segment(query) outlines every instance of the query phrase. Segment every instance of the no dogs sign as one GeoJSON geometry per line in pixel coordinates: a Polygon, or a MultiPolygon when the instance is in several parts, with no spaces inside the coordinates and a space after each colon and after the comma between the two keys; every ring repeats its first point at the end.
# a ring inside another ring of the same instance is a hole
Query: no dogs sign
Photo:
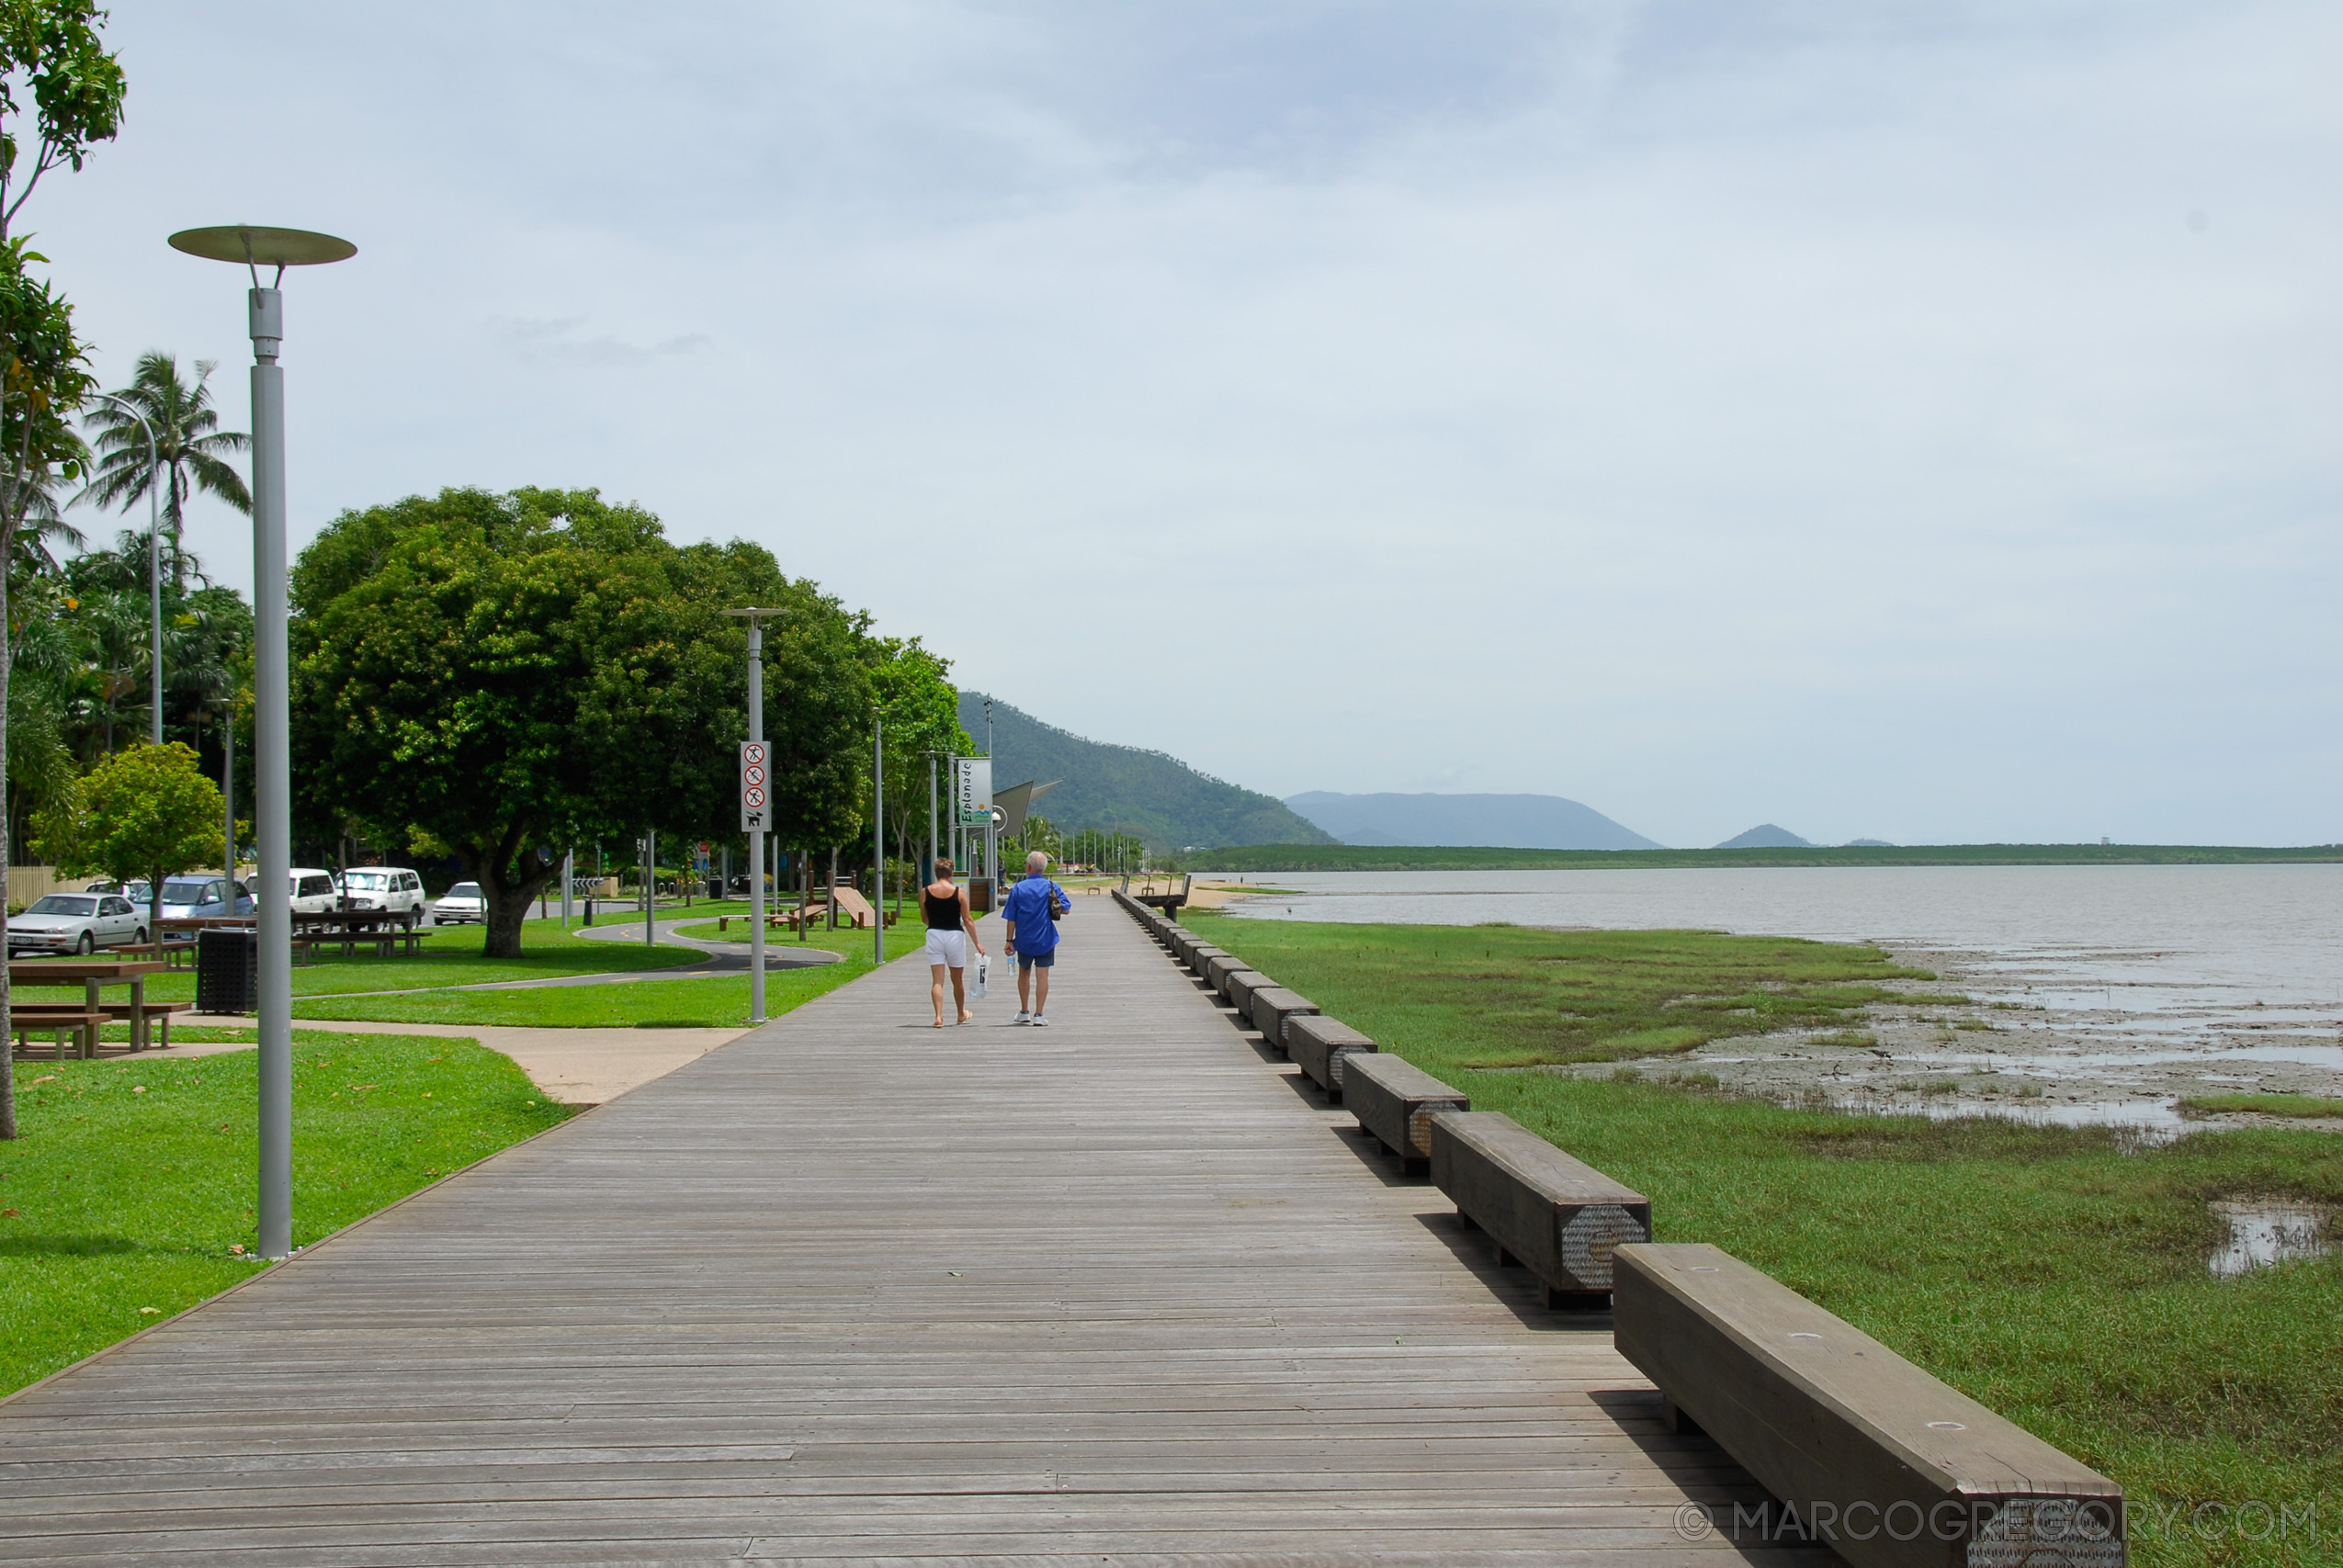
{"type": "Polygon", "coordinates": [[[765,831],[770,826],[770,806],[769,750],[766,742],[750,741],[741,744],[740,751],[741,831],[765,831]]]}

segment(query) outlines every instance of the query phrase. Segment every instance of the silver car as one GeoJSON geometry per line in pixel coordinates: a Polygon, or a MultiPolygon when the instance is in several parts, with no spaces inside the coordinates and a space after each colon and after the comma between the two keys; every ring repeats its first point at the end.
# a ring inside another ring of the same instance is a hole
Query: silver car
{"type": "MultiPolygon", "coordinates": [[[[244,885],[218,875],[197,874],[168,877],[162,887],[162,916],[165,919],[221,919],[253,915],[255,905],[244,885]]],[[[164,931],[163,941],[193,941],[192,931],[164,931]]]]}
{"type": "Polygon", "coordinates": [[[86,955],[100,948],[146,941],[146,931],[136,907],[120,893],[53,893],[38,899],[24,913],[8,922],[7,948],[11,958],[22,953],[72,953],[86,955]]]}

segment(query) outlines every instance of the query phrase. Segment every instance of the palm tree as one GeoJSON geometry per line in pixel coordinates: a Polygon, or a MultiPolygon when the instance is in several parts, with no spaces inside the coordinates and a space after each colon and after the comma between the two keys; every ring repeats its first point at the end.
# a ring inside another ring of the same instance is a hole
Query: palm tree
{"type": "MultiPolygon", "coordinates": [[[[168,479],[163,509],[170,529],[174,587],[184,591],[182,513],[185,501],[199,491],[208,492],[249,515],[252,503],[244,480],[220,454],[245,451],[250,442],[243,433],[220,430],[207,382],[217,362],[198,359],[192,386],[182,380],[175,355],[152,349],[139,357],[132,384],[113,394],[136,407],[153,428],[156,463],[168,479]]],[[[75,500],[91,500],[100,506],[126,508],[145,497],[154,476],[147,466],[146,437],[134,418],[115,404],[99,401],[87,416],[98,456],[92,479],[75,500]]]]}

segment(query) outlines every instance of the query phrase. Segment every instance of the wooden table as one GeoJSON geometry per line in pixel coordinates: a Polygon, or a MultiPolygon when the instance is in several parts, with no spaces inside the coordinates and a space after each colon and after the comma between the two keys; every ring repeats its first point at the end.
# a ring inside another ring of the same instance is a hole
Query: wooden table
{"type": "MultiPolygon", "coordinates": [[[[10,962],[7,968],[10,988],[83,986],[87,1008],[94,1012],[102,1006],[101,989],[109,985],[127,984],[130,988],[132,1052],[145,1048],[150,1034],[144,1010],[143,985],[146,975],[162,972],[166,966],[163,962],[85,959],[10,962]]],[[[91,1055],[95,1055],[96,1041],[90,1043],[91,1055]]]]}

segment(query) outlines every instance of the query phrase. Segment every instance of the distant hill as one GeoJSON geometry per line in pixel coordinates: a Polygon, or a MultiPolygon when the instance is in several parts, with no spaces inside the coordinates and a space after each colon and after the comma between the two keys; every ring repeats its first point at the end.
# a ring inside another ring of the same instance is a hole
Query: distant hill
{"type": "Polygon", "coordinates": [[[1429,846],[1268,845],[1225,848],[1193,857],[1196,870],[1252,874],[1307,872],[1670,868],[1683,867],[2077,865],[2287,863],[2343,863],[2343,844],[2287,847],[2085,845],[1986,844],[1934,846],[1766,848],[1737,850],[1570,851],[1429,846]]]}
{"type": "Polygon", "coordinates": [[[1715,846],[1720,849],[1780,848],[1813,848],[1809,841],[1774,824],[1765,822],[1715,846]]]}
{"type": "MultiPolygon", "coordinates": [[[[993,698],[994,782],[998,788],[1032,779],[1064,781],[1033,808],[1062,830],[1092,829],[1137,834],[1156,848],[1281,843],[1326,845],[1331,838],[1274,798],[1206,775],[1161,752],[1092,741],[1046,723],[997,698],[993,698]]],[[[959,705],[960,724],[982,746],[985,731],[985,694],[963,690],[959,705]]]]}
{"type": "Polygon", "coordinates": [[[1541,795],[1344,794],[1319,791],[1289,796],[1284,804],[1344,844],[1374,846],[1479,846],[1575,850],[1643,850],[1661,847],[1582,804],[1562,797],[1541,795]]]}

